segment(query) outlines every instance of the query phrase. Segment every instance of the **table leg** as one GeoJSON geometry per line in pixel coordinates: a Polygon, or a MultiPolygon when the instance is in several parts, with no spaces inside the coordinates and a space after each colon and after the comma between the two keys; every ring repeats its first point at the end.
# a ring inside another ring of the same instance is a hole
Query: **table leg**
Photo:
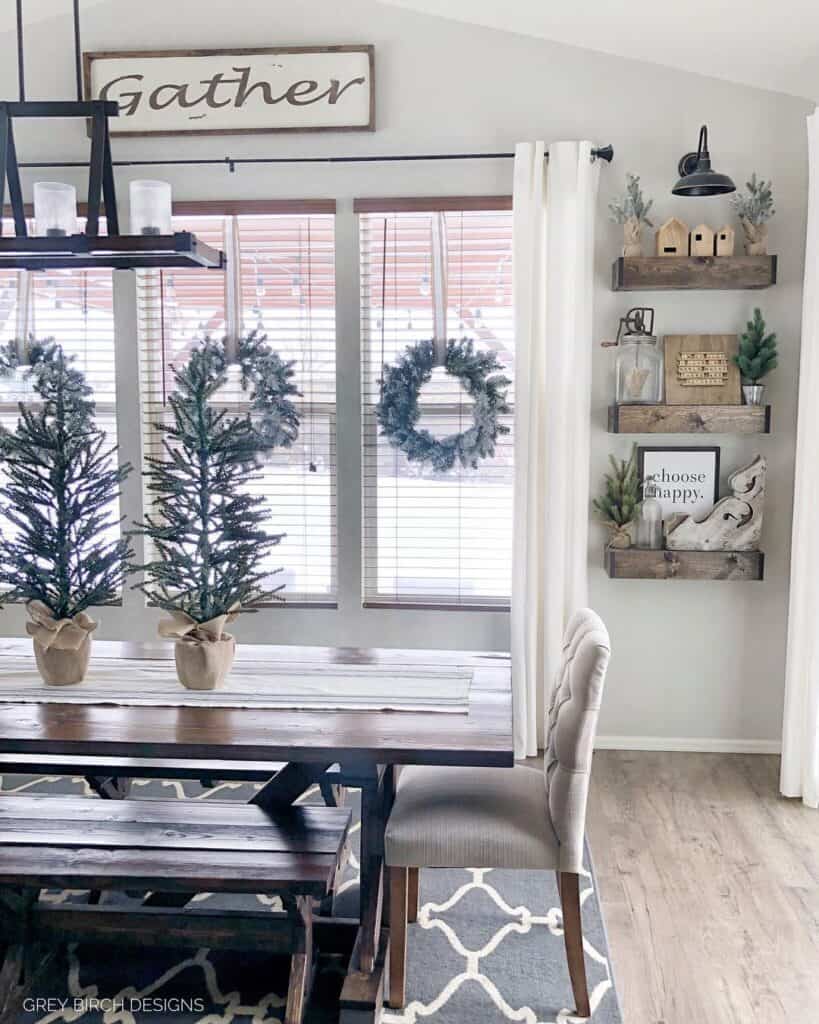
{"type": "Polygon", "coordinates": [[[126,799],[130,793],[132,779],[128,777],[105,777],[86,775],[86,781],[93,791],[103,799],[119,800],[126,799]]]}
{"type": "Polygon", "coordinates": [[[252,798],[251,803],[258,805],[269,811],[281,810],[289,807],[314,784],[320,783],[322,778],[333,763],[310,764],[289,762],[252,798]]]}
{"type": "MultiPolygon", "coordinates": [[[[130,794],[132,780],[128,777],[105,777],[86,775],[85,780],[92,790],[102,799],[113,800],[125,800],[130,794]]],[[[90,890],[88,903],[95,906],[101,902],[102,894],[100,890],[90,890]]]]}
{"type": "Polygon", "coordinates": [[[345,785],[361,789],[360,914],[359,932],[340,1000],[342,1024],[378,1021],[382,1010],[384,965],[388,936],[382,925],[384,882],[384,832],[394,796],[394,772],[392,767],[341,765],[341,777],[345,785]]]}
{"type": "Polygon", "coordinates": [[[389,940],[388,932],[382,929],[373,972],[366,972],[360,969],[359,944],[362,932],[359,928],[359,938],[353,950],[347,974],[339,999],[339,1024],[379,1024],[382,1016],[384,999],[385,966],[389,940]]]}
{"type": "Polygon", "coordinates": [[[362,936],[360,951],[360,969],[365,972],[371,972],[374,966],[378,934],[380,930],[383,905],[383,850],[384,820],[380,788],[377,784],[373,786],[362,787],[361,796],[360,902],[360,916],[362,936]]]}

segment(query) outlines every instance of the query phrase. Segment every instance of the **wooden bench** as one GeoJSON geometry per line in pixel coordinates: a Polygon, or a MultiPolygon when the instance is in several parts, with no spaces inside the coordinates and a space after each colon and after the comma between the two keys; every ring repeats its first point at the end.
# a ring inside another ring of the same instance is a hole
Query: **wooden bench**
{"type": "Polygon", "coordinates": [[[0,1023],[16,1021],[22,997],[41,979],[59,946],[68,942],[135,943],[147,946],[245,948],[292,954],[285,1024],[302,1024],[314,964],[312,900],[323,896],[332,884],[346,841],[351,812],[340,808],[300,806],[272,815],[257,805],[229,802],[138,800],[97,801],[79,797],[10,795],[0,798],[0,940],[6,944],[6,955],[0,971],[0,1023]],[[104,890],[145,889],[155,893],[190,894],[205,892],[280,895],[285,913],[193,910],[150,906],[128,907],[38,903],[39,890],[46,888],[104,890]]]}

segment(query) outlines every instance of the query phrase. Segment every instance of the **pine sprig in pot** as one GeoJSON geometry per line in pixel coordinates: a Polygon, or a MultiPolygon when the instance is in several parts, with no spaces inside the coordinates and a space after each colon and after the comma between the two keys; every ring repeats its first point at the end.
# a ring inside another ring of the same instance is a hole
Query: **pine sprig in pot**
{"type": "Polygon", "coordinates": [[[96,425],[91,387],[58,345],[51,344],[37,347],[36,361],[30,372],[36,399],[31,405],[21,404],[17,430],[0,433],[0,452],[5,480],[0,485],[1,512],[11,527],[0,549],[0,582],[9,588],[8,601],[26,601],[31,620],[27,625],[40,671],[47,683],[57,685],[79,682],[84,677],[90,657],[91,635],[97,624],[86,612],[91,607],[111,603],[119,595],[132,554],[128,539],[110,534],[118,525],[112,514],[122,484],[132,467],[116,463],[116,447],[106,447],[106,433],[96,425]]]}
{"type": "Polygon", "coordinates": [[[640,177],[630,173],[626,174],[626,190],[625,194],[612,200],[609,204],[610,220],[624,226],[624,241],[623,256],[630,258],[638,258],[642,255],[641,238],[642,225],[654,226],[648,216],[654,200],[645,201],[640,185],[640,177]]]}
{"type": "Polygon", "coordinates": [[[631,544],[630,528],[638,508],[640,499],[640,492],[637,465],[637,448],[635,444],[628,460],[619,460],[610,454],[611,473],[607,473],[604,478],[605,490],[599,498],[593,499],[592,505],[599,518],[610,531],[610,546],[618,548],[628,548],[631,544]]]}
{"type": "Polygon", "coordinates": [[[759,308],[755,308],[752,320],[747,321],[746,330],[740,337],[738,354],[733,359],[740,370],[745,384],[743,388],[748,404],[761,404],[764,387],[759,384],[761,380],[778,365],[777,338],[775,333],[767,331],[767,326],[759,308]]]}
{"type": "Polygon", "coordinates": [[[731,196],[730,201],[741,223],[745,237],[745,247],[747,255],[765,255],[767,251],[767,242],[768,222],[776,213],[772,191],[772,183],[763,179],[757,179],[755,172],[746,184],[747,192],[738,192],[731,196]]]}
{"type": "Polygon", "coordinates": [[[248,494],[243,487],[250,479],[262,442],[248,415],[229,415],[213,398],[227,380],[223,343],[207,338],[192,353],[187,365],[174,371],[176,390],[169,397],[171,421],[156,424],[163,436],[161,457],[148,457],[146,475],[154,509],[135,529],[152,543],[156,557],[135,569],[144,572],[145,580],[136,585],[151,602],[172,615],[160,623],[160,635],[175,639],[176,664],[181,683],[192,689],[212,689],[224,679],[232,664],[236,641],[223,628],[242,611],[253,611],[253,606],[275,597],[280,589],[266,586],[271,573],[262,565],[266,555],[283,537],[263,529],[268,518],[265,499],[248,494]]]}
{"type": "Polygon", "coordinates": [[[622,224],[632,218],[649,226],[654,226],[648,216],[654,200],[645,201],[640,185],[640,177],[627,172],[626,179],[626,191],[623,196],[613,199],[609,204],[610,217],[615,223],[622,224]]]}

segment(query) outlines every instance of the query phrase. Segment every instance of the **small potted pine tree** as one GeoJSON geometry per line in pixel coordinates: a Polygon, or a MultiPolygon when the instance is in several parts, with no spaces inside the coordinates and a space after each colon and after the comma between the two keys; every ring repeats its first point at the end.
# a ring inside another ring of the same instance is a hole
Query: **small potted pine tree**
{"type": "Polygon", "coordinates": [[[775,332],[768,333],[766,324],[759,308],[754,308],[753,319],[747,322],[746,331],[741,335],[738,352],[734,359],[743,377],[743,393],[747,405],[763,405],[765,386],[759,382],[778,365],[777,338],[775,332]]]}
{"type": "Polygon", "coordinates": [[[623,226],[624,234],[623,256],[629,258],[638,258],[642,256],[642,225],[654,226],[648,216],[654,200],[645,201],[640,185],[640,177],[629,173],[626,176],[626,194],[612,200],[609,204],[610,219],[614,222],[623,226]]]}
{"type": "Polygon", "coordinates": [[[265,441],[254,428],[248,415],[231,415],[213,398],[228,379],[223,342],[207,338],[193,350],[186,367],[173,370],[176,388],[169,398],[171,422],[156,424],[163,435],[163,456],[147,458],[146,476],[154,507],[133,532],[146,536],[156,556],[134,570],[144,572],[144,580],[136,585],[151,602],[171,615],[159,623],[160,636],[174,639],[178,680],[188,689],[205,690],[220,686],[230,669],[235,653],[235,638],[224,629],[242,611],[253,611],[258,604],[274,597],[282,587],[270,589],[265,585],[271,573],[261,564],[265,556],[283,537],[265,531],[266,501],[243,490],[265,441]]]}
{"type": "Polygon", "coordinates": [[[629,548],[633,541],[632,532],[634,519],[638,509],[640,500],[640,488],[637,465],[637,448],[635,444],[628,460],[618,460],[613,455],[609,456],[612,472],[606,474],[604,479],[605,487],[604,493],[598,498],[593,499],[592,505],[600,520],[608,529],[610,533],[609,546],[613,548],[629,548]]]}
{"type": "Polygon", "coordinates": [[[753,173],[750,180],[746,182],[746,192],[737,192],[729,199],[741,223],[745,238],[745,250],[747,255],[767,255],[768,223],[775,213],[771,182],[760,179],[753,173]]]}
{"type": "Polygon", "coordinates": [[[118,525],[112,514],[122,483],[132,467],[117,464],[115,447],[106,447],[106,433],[96,425],[92,389],[57,344],[47,344],[30,349],[35,362],[29,374],[35,396],[31,404],[21,404],[17,429],[0,433],[3,478],[0,487],[3,515],[11,527],[0,548],[0,581],[9,588],[7,599],[25,601],[31,620],[27,624],[40,674],[49,686],[82,682],[89,663],[92,634],[98,624],[87,614],[89,608],[112,602],[121,590],[131,552],[127,538],[111,535],[118,525]]]}

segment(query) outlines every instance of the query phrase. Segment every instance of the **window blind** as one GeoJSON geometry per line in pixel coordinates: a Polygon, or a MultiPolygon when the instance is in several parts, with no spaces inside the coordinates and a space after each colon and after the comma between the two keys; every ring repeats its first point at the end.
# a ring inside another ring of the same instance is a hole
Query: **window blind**
{"type": "MultiPolygon", "coordinates": [[[[282,595],[288,604],[334,604],[336,595],[335,292],[334,283],[334,214],[299,212],[288,203],[288,213],[201,213],[178,220],[208,243],[236,255],[225,272],[201,270],[145,270],[137,275],[143,452],[156,455],[161,449],[161,435],[155,425],[166,417],[167,397],[173,387],[172,365],[185,363],[195,341],[206,335],[221,338],[233,327],[228,312],[235,294],[243,333],[258,329],[285,360],[294,360],[295,382],[301,394],[296,400],[300,421],[299,437],[291,449],[276,449],[247,483],[249,490],[268,499],[268,530],[286,535],[267,557],[269,570],[282,569],[270,583],[286,585],[282,595]]],[[[248,407],[233,367],[223,397],[226,405],[239,411],[248,407]]]]}
{"type": "MultiPolygon", "coordinates": [[[[98,425],[106,432],[108,446],[117,444],[117,424],[115,410],[115,343],[111,270],[101,269],[62,269],[37,272],[10,270],[0,271],[0,343],[32,338],[38,341],[52,339],[60,344],[67,355],[74,357],[74,365],[84,373],[93,390],[98,425]]],[[[31,401],[36,397],[31,386],[23,381],[21,372],[15,379],[0,379],[0,423],[5,429],[15,430],[19,417],[19,401],[31,401]]],[[[110,511],[110,540],[120,535],[118,502],[110,511]]],[[[4,219],[3,228],[5,234],[14,234],[13,221],[4,219]]],[[[33,233],[33,223],[29,221],[29,231],[33,233]]]]}
{"type": "MultiPolygon", "coordinates": [[[[457,466],[444,474],[410,461],[380,435],[375,416],[383,364],[393,362],[409,344],[433,337],[431,210],[444,210],[448,252],[448,337],[473,339],[478,346],[495,351],[509,378],[515,376],[512,301],[512,215],[508,203],[468,201],[440,200],[425,209],[415,200],[402,209],[390,209],[369,201],[359,204],[362,317],[363,417],[363,593],[365,605],[476,608],[508,607],[511,585],[512,514],[514,434],[499,436],[495,456],[480,463],[476,470],[457,466]]],[[[459,383],[438,367],[421,393],[422,425],[438,436],[464,430],[471,424],[470,399],[459,383]]],[[[511,432],[512,415],[504,419],[511,432]]],[[[513,387],[507,395],[512,406],[513,387]]]]}
{"type": "MultiPolygon", "coordinates": [[[[100,269],[65,269],[40,271],[0,270],[0,340],[4,343],[20,339],[53,340],[59,343],[67,354],[74,357],[76,367],[84,372],[94,392],[98,415],[107,417],[106,430],[117,431],[114,414],[115,392],[115,363],[112,270],[100,269]]],[[[17,405],[15,400],[7,410],[9,390],[5,389],[3,393],[3,413],[10,412],[16,423],[17,405]]],[[[3,233],[14,234],[13,221],[3,220],[3,233]]],[[[29,221],[29,231],[33,233],[34,223],[29,221]]]]}

